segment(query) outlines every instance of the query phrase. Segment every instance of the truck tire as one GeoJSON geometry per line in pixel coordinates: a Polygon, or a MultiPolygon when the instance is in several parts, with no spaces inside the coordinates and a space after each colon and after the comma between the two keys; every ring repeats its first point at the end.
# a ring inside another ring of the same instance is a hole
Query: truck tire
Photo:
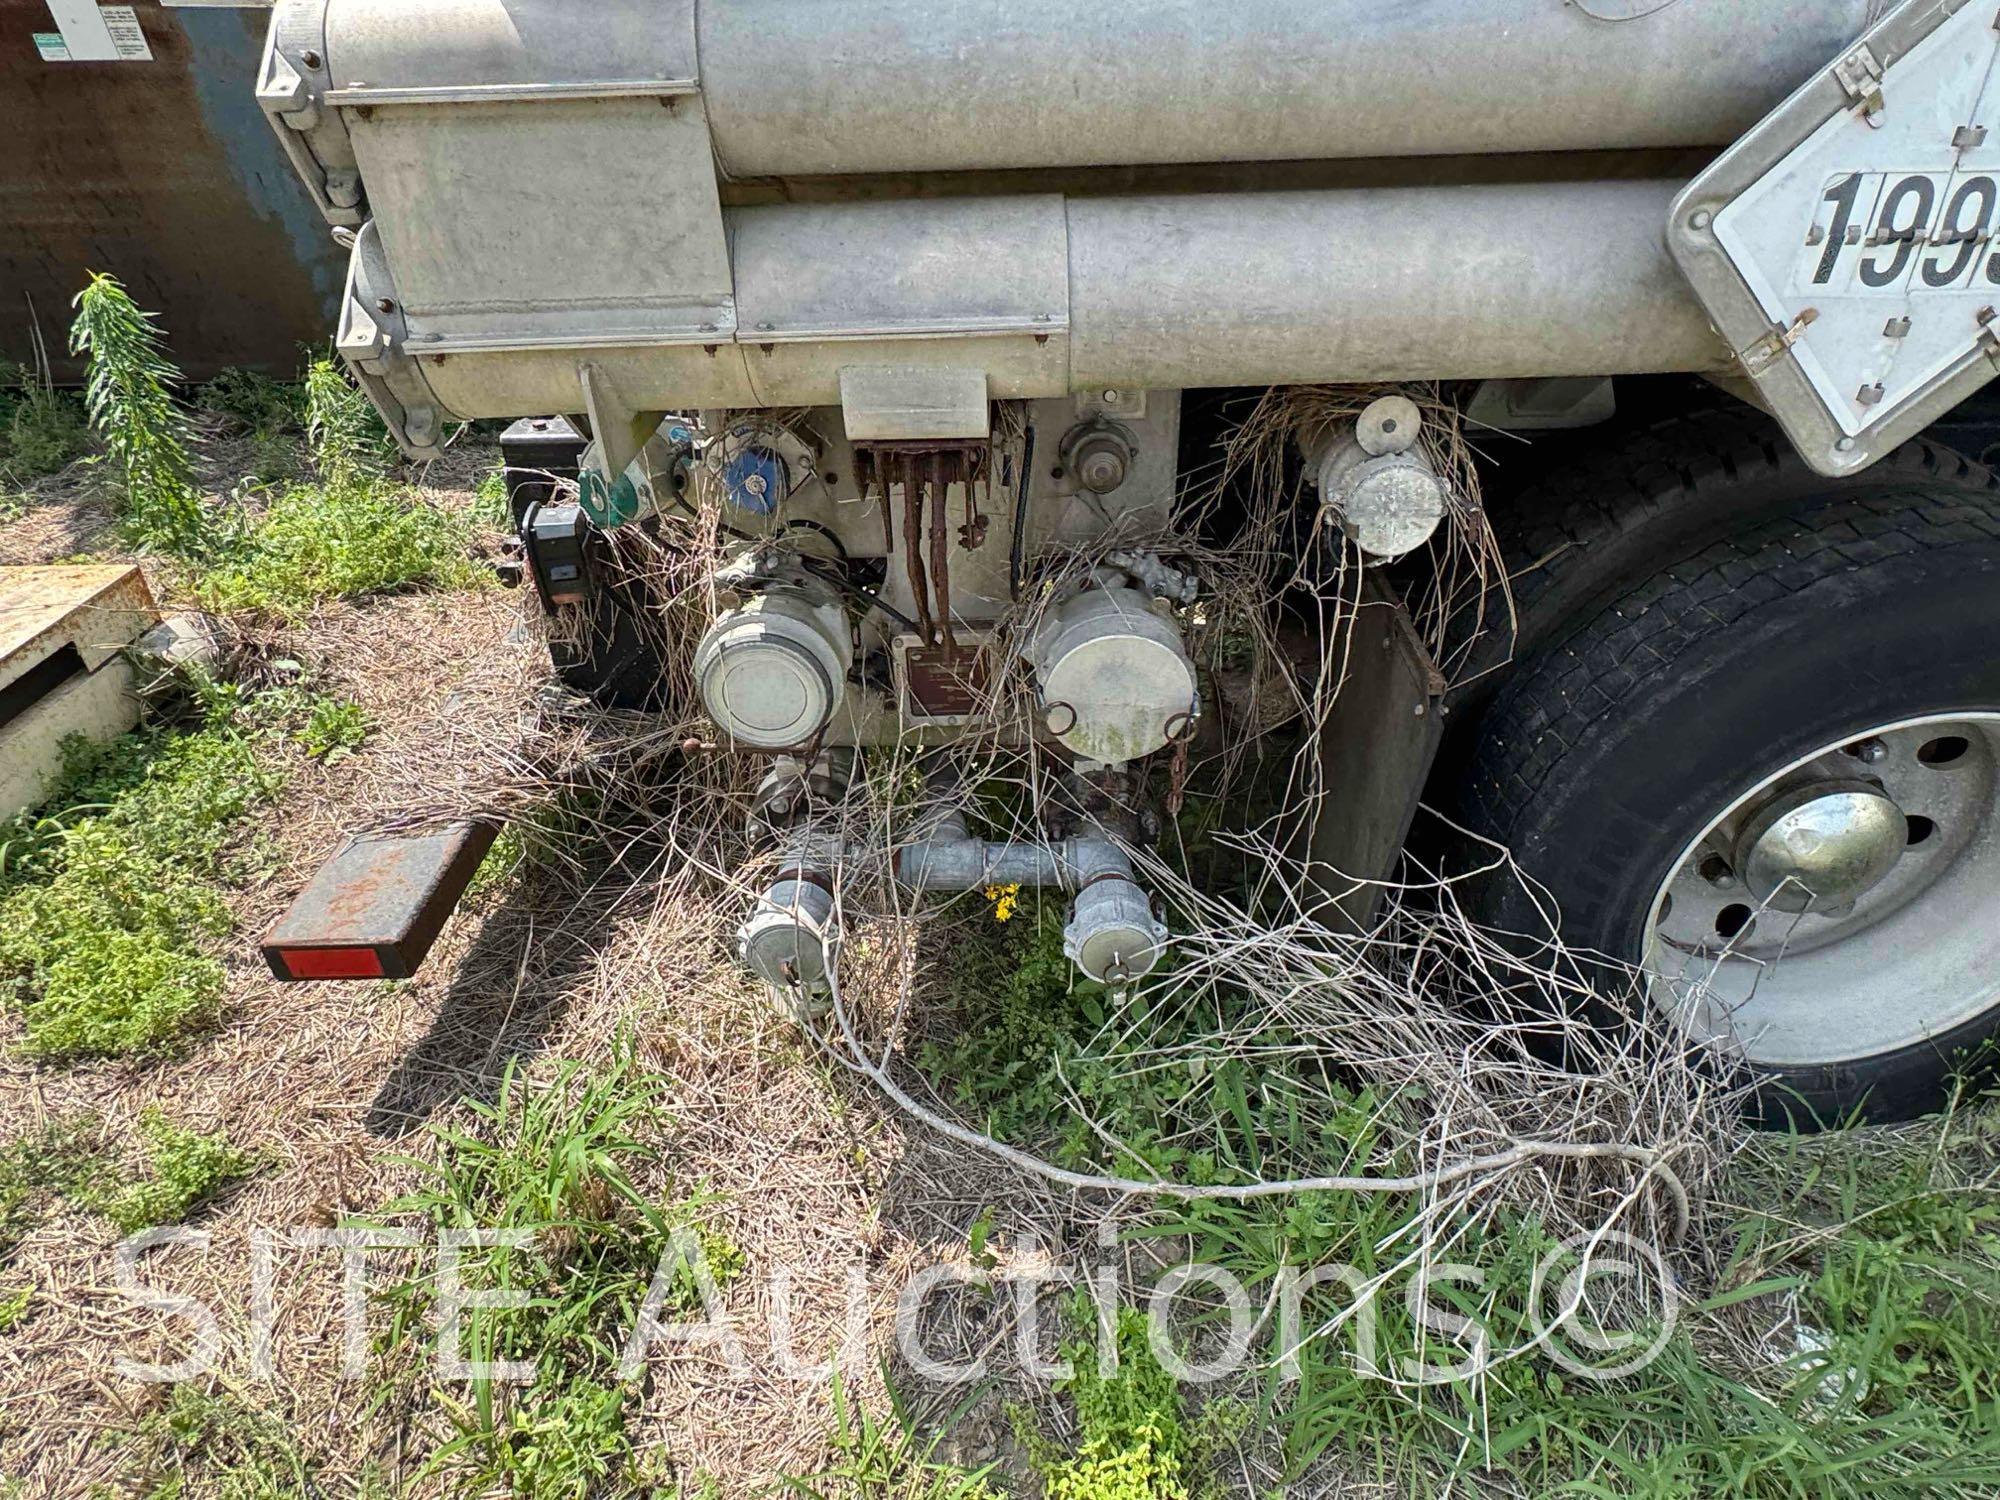
{"type": "Polygon", "coordinates": [[[1510,662],[1524,663],[1553,646],[1612,600],[1643,582],[1663,564],[1750,525],[1831,493],[1895,483],[1925,484],[1985,493],[1997,488],[1993,472],[1934,441],[1919,439],[1905,444],[1858,477],[1833,481],[1812,471],[1768,415],[1736,403],[1655,422],[1640,430],[1609,433],[1490,509],[1496,539],[1511,571],[1514,617],[1459,621],[1465,634],[1482,629],[1457,680],[1452,710],[1464,717],[1497,692],[1510,662]]]}
{"type": "MultiPolygon", "coordinates": [[[[2000,1032],[2000,658],[2000,491],[1970,466],[1919,476],[1924,457],[1803,498],[1767,466],[1725,482],[1755,521],[1716,539],[1685,525],[1681,547],[1653,546],[1648,574],[1545,629],[1535,653],[1510,671],[1477,724],[1453,802],[1473,829],[1504,844],[1559,905],[1565,944],[1647,967],[1649,998],[1761,1080],[1753,1108],[1767,1122],[1838,1123],[1859,1110],[1876,1119],[1910,1118],[1940,1103],[1953,1073],[2000,1032]],[[1772,480],[1784,500],[1773,516],[1759,481],[1772,480]]],[[[1478,916],[1512,933],[1546,929],[1534,897],[1517,879],[1493,878],[1474,896],[1478,916]]]]}

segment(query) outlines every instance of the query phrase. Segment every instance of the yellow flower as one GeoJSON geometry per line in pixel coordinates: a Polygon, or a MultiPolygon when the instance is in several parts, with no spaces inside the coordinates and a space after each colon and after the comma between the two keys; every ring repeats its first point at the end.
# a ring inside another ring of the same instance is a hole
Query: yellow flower
{"type": "Polygon", "coordinates": [[[984,895],[993,905],[993,916],[997,922],[1006,922],[1013,916],[1018,908],[1020,887],[1019,882],[985,887],[984,895]]]}

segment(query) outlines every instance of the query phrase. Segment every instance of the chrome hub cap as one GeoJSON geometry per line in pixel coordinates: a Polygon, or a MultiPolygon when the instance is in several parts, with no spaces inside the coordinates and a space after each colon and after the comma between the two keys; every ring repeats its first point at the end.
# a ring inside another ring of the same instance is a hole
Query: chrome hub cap
{"type": "Polygon", "coordinates": [[[1656,999],[1671,1006],[1697,1034],[1763,1067],[1809,1067],[1877,1055],[1937,1037],[2000,1001],[2000,713],[1935,715],[1890,724],[1824,749],[1763,780],[1715,816],[1658,889],[1650,914],[1646,960],[1656,999]]]}
{"type": "Polygon", "coordinates": [[[1851,905],[1891,871],[1907,848],[1907,819],[1888,794],[1866,783],[1811,783],[1773,797],[1747,819],[1735,843],[1734,863],[1750,896],[1762,906],[1788,912],[1816,911],[1830,914],[1851,905]]]}

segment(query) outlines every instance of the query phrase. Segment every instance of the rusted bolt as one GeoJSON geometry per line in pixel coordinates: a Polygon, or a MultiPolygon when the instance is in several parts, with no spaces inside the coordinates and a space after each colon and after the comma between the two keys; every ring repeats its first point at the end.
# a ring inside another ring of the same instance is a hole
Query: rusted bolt
{"type": "Polygon", "coordinates": [[[309,69],[319,69],[321,62],[321,58],[318,52],[311,50],[307,50],[301,53],[301,61],[309,69]]]}
{"type": "Polygon", "coordinates": [[[761,353],[768,355],[774,352],[775,345],[769,342],[759,343],[759,349],[761,353]]]}
{"type": "Polygon", "coordinates": [[[379,311],[385,314],[394,313],[396,306],[394,300],[388,297],[378,298],[376,305],[379,311]]]}

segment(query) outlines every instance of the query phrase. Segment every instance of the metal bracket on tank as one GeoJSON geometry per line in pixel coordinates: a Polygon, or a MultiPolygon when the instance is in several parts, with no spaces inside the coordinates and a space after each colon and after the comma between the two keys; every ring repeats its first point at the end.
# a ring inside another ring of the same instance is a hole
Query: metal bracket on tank
{"type": "Polygon", "coordinates": [[[585,362],[578,369],[585,410],[591,426],[593,443],[579,477],[579,503],[599,530],[610,530],[639,518],[647,510],[650,497],[641,494],[629,471],[659,429],[664,413],[637,411],[620,397],[600,366],[585,362]]]}
{"type": "Polygon", "coordinates": [[[257,101],[323,216],[334,226],[358,228],[365,218],[361,182],[353,147],[341,111],[325,105],[323,96],[332,83],[326,59],[325,0],[278,0],[258,76],[257,101]]]}
{"type": "Polygon", "coordinates": [[[335,345],[360,385],[377,408],[401,450],[415,462],[435,458],[441,450],[444,413],[417,361],[406,352],[407,324],[372,220],[355,237],[335,345]]]}

